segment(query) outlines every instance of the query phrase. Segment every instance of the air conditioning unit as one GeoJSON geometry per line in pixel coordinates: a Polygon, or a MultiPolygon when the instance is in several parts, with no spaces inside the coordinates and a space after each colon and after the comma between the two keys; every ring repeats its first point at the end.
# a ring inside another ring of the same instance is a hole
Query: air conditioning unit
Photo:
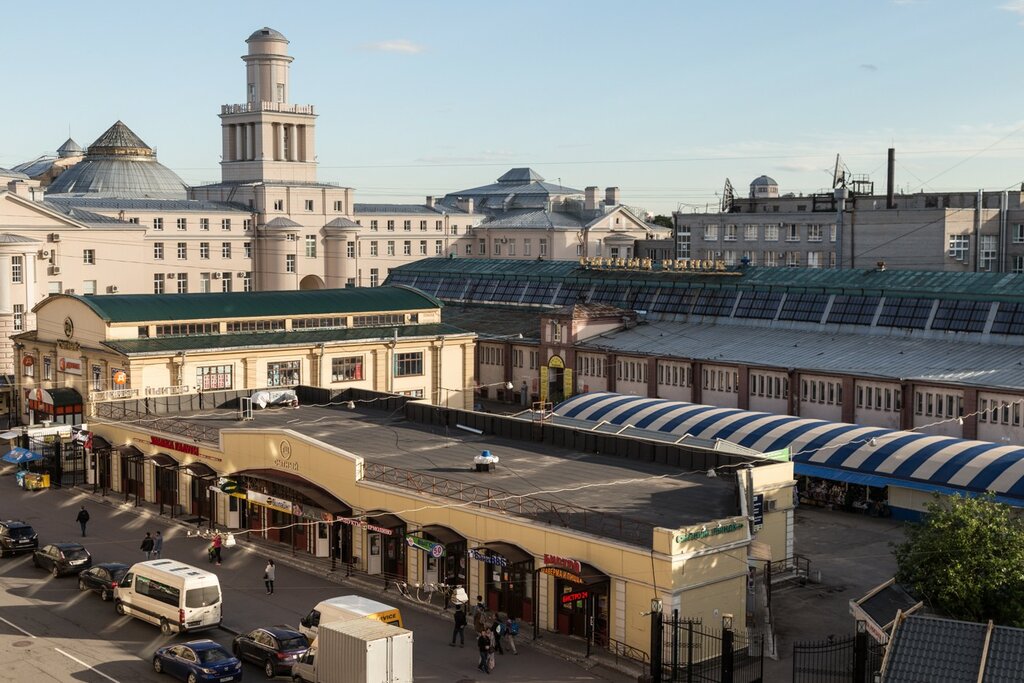
{"type": "Polygon", "coordinates": [[[50,250],[43,249],[38,251],[38,259],[46,260],[50,258],[52,253],[50,250]]]}
{"type": "Polygon", "coordinates": [[[176,277],[176,273],[167,273],[166,276],[167,279],[175,279],[176,277]]]}
{"type": "Polygon", "coordinates": [[[107,288],[108,293],[113,294],[114,294],[118,293],[119,289],[119,287],[115,285],[112,285],[107,288]]]}
{"type": "Polygon", "coordinates": [[[220,272],[213,272],[212,274],[212,278],[215,279],[220,279],[222,276],[220,272]]]}
{"type": "Polygon", "coordinates": [[[49,270],[49,274],[52,275],[59,275],[61,274],[61,270],[60,266],[50,266],[49,270]]]}
{"type": "Polygon", "coordinates": [[[54,243],[61,242],[61,235],[58,233],[50,233],[48,236],[48,241],[54,243]]]}

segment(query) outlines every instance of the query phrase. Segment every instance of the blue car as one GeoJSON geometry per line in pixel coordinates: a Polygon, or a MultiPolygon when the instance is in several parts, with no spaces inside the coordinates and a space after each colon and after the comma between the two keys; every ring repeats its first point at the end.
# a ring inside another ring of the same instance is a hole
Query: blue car
{"type": "Polygon", "coordinates": [[[166,673],[189,683],[210,682],[228,683],[242,680],[242,668],[240,660],[232,655],[216,642],[206,639],[161,647],[154,653],[153,668],[158,673],[166,673]]]}

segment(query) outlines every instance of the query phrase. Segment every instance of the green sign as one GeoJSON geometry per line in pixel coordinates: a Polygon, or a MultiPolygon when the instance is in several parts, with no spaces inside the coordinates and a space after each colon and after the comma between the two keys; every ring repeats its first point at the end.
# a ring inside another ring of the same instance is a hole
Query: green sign
{"type": "Polygon", "coordinates": [[[711,529],[703,528],[700,530],[677,535],[675,539],[676,543],[684,543],[689,541],[727,533],[738,530],[744,527],[744,524],[735,522],[721,526],[715,527],[711,529]]]}
{"type": "Polygon", "coordinates": [[[779,450],[762,453],[762,457],[769,460],[775,460],[784,462],[788,462],[790,459],[790,449],[787,447],[779,450]]]}
{"type": "Polygon", "coordinates": [[[218,482],[219,489],[224,493],[229,494],[236,493],[241,490],[240,486],[237,481],[233,480],[234,479],[221,478],[218,482]]]}
{"type": "Polygon", "coordinates": [[[405,539],[408,546],[420,549],[428,553],[433,557],[438,558],[444,556],[446,547],[442,544],[433,542],[423,538],[411,535],[406,535],[405,539]]]}

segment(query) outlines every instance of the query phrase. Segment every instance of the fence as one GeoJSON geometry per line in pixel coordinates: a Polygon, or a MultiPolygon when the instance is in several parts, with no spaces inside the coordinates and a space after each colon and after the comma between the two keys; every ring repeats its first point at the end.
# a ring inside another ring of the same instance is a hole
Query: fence
{"type": "Polygon", "coordinates": [[[729,628],[715,629],[703,625],[698,621],[679,618],[678,612],[674,611],[672,617],[663,621],[663,649],[661,661],[661,681],[676,683],[760,683],[763,679],[763,635],[755,636],[729,628]]]}
{"type": "MultiPolygon", "coordinates": [[[[848,637],[837,639],[830,637],[826,640],[800,643],[795,643],[793,649],[793,683],[873,683],[875,675],[881,668],[885,647],[867,636],[866,632],[862,631],[848,637]]],[[[864,623],[858,622],[859,627],[864,623]]]]}

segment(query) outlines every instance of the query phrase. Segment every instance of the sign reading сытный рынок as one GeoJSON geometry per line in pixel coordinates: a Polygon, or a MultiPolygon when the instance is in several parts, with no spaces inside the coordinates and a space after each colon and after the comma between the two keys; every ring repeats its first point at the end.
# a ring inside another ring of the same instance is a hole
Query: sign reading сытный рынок
{"type": "Polygon", "coordinates": [[[716,527],[710,529],[704,528],[700,530],[677,535],[675,538],[675,543],[685,543],[685,542],[722,534],[742,529],[744,525],[742,523],[735,522],[716,527]]]}

